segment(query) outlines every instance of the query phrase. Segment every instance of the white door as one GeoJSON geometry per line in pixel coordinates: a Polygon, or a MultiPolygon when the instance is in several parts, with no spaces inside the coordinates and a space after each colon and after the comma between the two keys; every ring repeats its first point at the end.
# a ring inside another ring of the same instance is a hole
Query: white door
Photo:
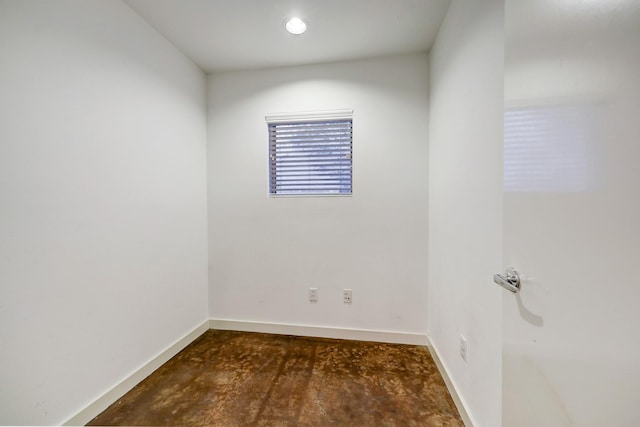
{"type": "Polygon", "coordinates": [[[521,291],[516,294],[503,290],[503,426],[640,426],[640,278],[637,269],[640,264],[640,0],[506,0],[505,31],[504,267],[517,267],[521,278],[521,291]]]}

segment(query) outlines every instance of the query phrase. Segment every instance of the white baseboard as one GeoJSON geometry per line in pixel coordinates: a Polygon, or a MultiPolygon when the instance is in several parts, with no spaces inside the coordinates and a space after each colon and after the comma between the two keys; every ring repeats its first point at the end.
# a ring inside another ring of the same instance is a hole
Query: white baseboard
{"type": "Polygon", "coordinates": [[[64,423],[65,426],[83,426],[94,418],[134,387],[140,382],[178,353],[197,338],[209,329],[209,321],[205,322],[177,341],[125,379],[93,402],[88,405],[74,416],[64,423]]]}
{"type": "Polygon", "coordinates": [[[422,334],[354,329],[282,324],[276,323],[252,322],[222,319],[210,319],[209,326],[212,329],[267,333],[273,334],[301,336],[366,341],[418,345],[428,345],[427,335],[422,334]]]}
{"type": "Polygon", "coordinates": [[[436,349],[431,341],[429,340],[428,348],[445,383],[463,421],[465,427],[473,427],[474,425],[468,411],[467,410],[463,400],[458,393],[454,383],[440,358],[436,349]]]}

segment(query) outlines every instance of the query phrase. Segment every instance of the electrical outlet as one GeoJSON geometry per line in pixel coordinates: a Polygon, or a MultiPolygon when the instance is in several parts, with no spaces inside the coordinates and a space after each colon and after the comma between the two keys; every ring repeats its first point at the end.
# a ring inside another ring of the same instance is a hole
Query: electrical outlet
{"type": "Polygon", "coordinates": [[[461,358],[466,362],[467,360],[468,349],[467,344],[467,340],[464,336],[460,335],[460,346],[459,350],[461,358]]]}
{"type": "Polygon", "coordinates": [[[317,302],[318,300],[318,289],[316,288],[309,288],[309,301],[312,302],[317,302]]]}
{"type": "Polygon", "coordinates": [[[350,289],[344,289],[343,292],[343,302],[346,304],[351,304],[352,302],[352,290],[350,289]]]}

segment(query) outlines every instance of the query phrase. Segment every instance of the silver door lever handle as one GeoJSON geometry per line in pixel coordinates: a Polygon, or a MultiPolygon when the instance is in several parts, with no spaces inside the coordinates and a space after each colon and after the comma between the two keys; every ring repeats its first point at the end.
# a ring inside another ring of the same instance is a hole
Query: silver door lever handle
{"type": "Polygon", "coordinates": [[[504,275],[500,274],[494,274],[494,282],[499,285],[513,293],[518,293],[520,289],[521,284],[520,279],[518,272],[515,268],[509,267],[511,268],[507,268],[504,275]]]}

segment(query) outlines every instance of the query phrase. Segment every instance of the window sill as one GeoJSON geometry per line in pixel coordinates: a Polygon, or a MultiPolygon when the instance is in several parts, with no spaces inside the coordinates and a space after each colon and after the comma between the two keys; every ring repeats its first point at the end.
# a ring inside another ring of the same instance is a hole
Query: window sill
{"type": "Polygon", "coordinates": [[[288,198],[344,198],[348,198],[353,196],[352,192],[351,194],[267,194],[267,198],[271,199],[288,198]]]}

